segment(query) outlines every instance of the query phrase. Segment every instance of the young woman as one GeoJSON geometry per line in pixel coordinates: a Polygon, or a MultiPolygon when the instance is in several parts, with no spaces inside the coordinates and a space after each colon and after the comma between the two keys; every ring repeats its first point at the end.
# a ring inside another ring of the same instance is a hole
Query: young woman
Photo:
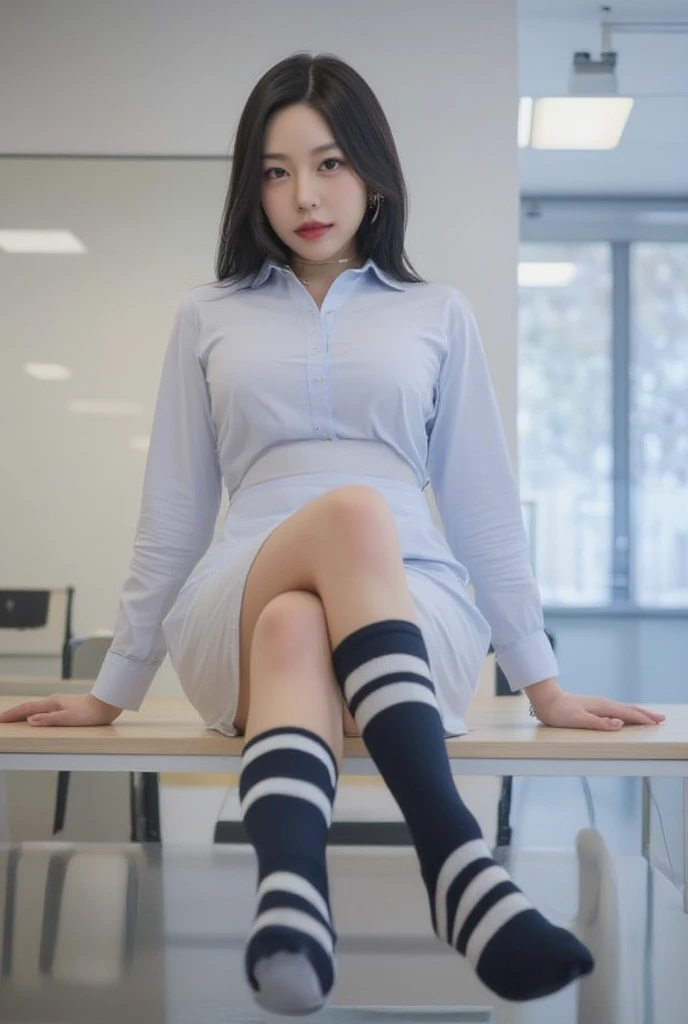
{"type": "Polygon", "coordinates": [[[517,488],[479,335],[469,304],[455,288],[422,281],[403,251],[407,206],[405,185],[390,127],[371,88],[350,66],[333,57],[296,54],[272,67],[253,88],[240,119],[218,253],[217,281],[192,289],[181,302],[165,357],[150,444],[130,575],[123,589],[113,642],[91,694],[28,702],[0,717],[5,722],[26,719],[36,726],[105,724],[140,704],[167,650],[190,702],[212,729],[245,736],[240,786],[243,819],[258,857],[258,908],[245,953],[247,977],[259,1004],[273,1012],[308,1013],[324,1005],[334,986],[336,937],[330,910],[325,852],[345,733],[360,733],[411,829],[437,935],[469,959],[486,985],[505,999],[526,1000],[553,992],[592,969],[592,956],[568,931],[550,925],[497,866],[451,778],[444,736],[460,734],[490,640],[513,690],[525,689],[538,718],[549,725],[601,729],[658,722],[660,717],[633,706],[562,692],[531,567],[517,488]],[[444,534],[434,526],[423,489],[431,483],[443,521],[444,534]],[[221,534],[213,538],[223,482],[231,500],[221,534]],[[472,577],[476,605],[465,591],[472,577]]]}

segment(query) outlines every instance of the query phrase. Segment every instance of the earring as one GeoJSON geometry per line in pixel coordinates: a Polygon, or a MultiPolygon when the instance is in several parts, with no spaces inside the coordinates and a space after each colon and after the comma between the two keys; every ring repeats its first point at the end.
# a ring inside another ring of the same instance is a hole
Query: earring
{"type": "Polygon", "coordinates": [[[375,223],[380,213],[381,206],[384,201],[384,196],[378,192],[374,192],[369,199],[369,204],[368,206],[369,210],[374,210],[374,213],[370,221],[371,224],[375,223]]]}

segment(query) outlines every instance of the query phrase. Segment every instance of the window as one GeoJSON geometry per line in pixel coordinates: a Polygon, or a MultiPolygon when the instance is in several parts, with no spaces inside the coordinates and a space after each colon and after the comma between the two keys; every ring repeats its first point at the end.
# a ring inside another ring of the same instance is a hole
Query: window
{"type": "Polygon", "coordinates": [[[604,604],[608,599],[612,512],[611,355],[611,271],[608,244],[522,245],[519,273],[519,351],[518,418],[521,494],[528,521],[536,574],[544,604],[604,604]]]}
{"type": "Polygon", "coordinates": [[[604,241],[523,241],[519,269],[519,451],[521,491],[535,571],[545,606],[632,605],[663,608],[688,606],[688,244],[678,241],[637,241],[628,236],[604,241]]]}
{"type": "Polygon", "coordinates": [[[631,246],[631,338],[630,443],[632,479],[631,508],[635,527],[632,533],[632,552],[637,601],[644,604],[661,605],[688,605],[688,244],[638,243],[631,246]]]}

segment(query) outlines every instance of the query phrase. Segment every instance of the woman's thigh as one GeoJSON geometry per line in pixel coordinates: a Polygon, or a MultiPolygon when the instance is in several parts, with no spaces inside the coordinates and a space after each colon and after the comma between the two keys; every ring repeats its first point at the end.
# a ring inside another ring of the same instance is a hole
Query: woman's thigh
{"type": "MultiPolygon", "coordinates": [[[[245,726],[250,699],[250,675],[251,651],[256,623],[264,608],[279,595],[292,591],[304,591],[317,594],[317,578],[322,566],[318,566],[318,558],[325,559],[328,548],[334,541],[345,543],[343,537],[333,537],[333,509],[338,507],[338,515],[348,503],[349,512],[356,516],[362,532],[396,528],[390,513],[388,528],[385,515],[381,513],[384,500],[376,491],[364,485],[351,485],[335,489],[315,499],[294,513],[271,533],[254,558],[246,579],[241,605],[239,630],[240,656],[239,695],[234,723],[239,730],[245,726]]],[[[345,732],[349,735],[357,735],[357,728],[342,698],[345,732]]]]}
{"type": "MultiPolygon", "coordinates": [[[[257,618],[251,640],[251,671],[260,673],[245,690],[250,698],[239,702],[233,723],[242,735],[246,730],[249,708],[251,709],[252,733],[272,727],[282,715],[293,711],[293,702],[301,701],[306,715],[314,716],[315,721],[331,720],[333,695],[340,705],[340,726],[346,735],[359,735],[357,727],[346,705],[334,673],[325,610],[317,595],[302,591],[287,591],[267,603],[257,618]],[[260,700],[260,704],[254,707],[255,700],[260,700]]],[[[303,721],[305,727],[314,728],[313,724],[303,721]]]]}

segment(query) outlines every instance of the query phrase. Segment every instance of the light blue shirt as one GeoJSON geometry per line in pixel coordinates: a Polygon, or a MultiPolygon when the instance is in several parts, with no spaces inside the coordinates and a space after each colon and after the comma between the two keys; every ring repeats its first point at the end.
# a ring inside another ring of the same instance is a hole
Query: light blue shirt
{"type": "Polygon", "coordinates": [[[475,317],[465,297],[453,287],[434,283],[402,283],[388,276],[370,258],[363,267],[344,271],[333,282],[320,308],[289,268],[268,259],[255,277],[231,285],[214,282],[191,289],[180,302],[166,351],[153,422],[130,572],[122,590],[113,641],[92,692],[114,706],[138,709],[167,651],[161,625],[187,578],[212,541],[224,484],[230,500],[247,470],[266,450],[292,440],[371,439],[388,445],[414,469],[420,486],[432,485],[449,551],[473,584],[476,604],[492,629],[492,645],[512,690],[558,675],[558,665],[546,635],[539,592],[531,566],[517,483],[509,458],[498,407],[475,317]]]}

